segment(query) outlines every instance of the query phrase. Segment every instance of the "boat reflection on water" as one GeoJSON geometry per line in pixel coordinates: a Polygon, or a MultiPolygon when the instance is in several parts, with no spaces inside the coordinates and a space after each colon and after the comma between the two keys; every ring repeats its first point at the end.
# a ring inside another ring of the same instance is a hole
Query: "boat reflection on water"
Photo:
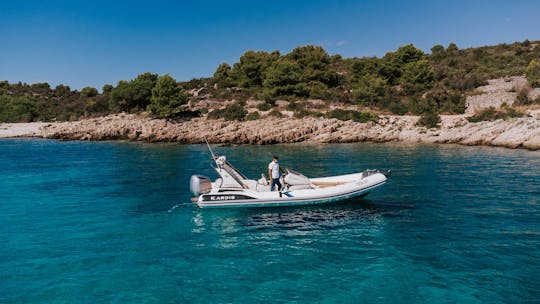
{"type": "Polygon", "coordinates": [[[397,216],[404,209],[412,209],[411,205],[404,203],[389,203],[373,202],[369,200],[357,198],[344,202],[325,205],[269,208],[217,209],[193,209],[193,225],[192,232],[196,234],[212,234],[220,237],[215,246],[223,248],[237,247],[239,243],[248,241],[256,245],[272,245],[272,241],[278,240],[284,237],[295,238],[299,243],[306,242],[313,242],[315,236],[325,236],[332,237],[332,231],[337,232],[344,230],[358,237],[367,236],[376,236],[384,232],[385,222],[385,216],[397,216]]]}

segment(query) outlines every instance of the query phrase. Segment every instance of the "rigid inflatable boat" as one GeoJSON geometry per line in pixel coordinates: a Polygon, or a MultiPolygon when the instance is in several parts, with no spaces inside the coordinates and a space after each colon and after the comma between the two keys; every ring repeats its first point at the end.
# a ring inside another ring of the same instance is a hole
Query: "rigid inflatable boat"
{"type": "Polygon", "coordinates": [[[196,196],[191,200],[201,208],[214,207],[250,207],[287,206],[328,203],[366,195],[372,190],[384,184],[391,171],[371,170],[366,170],[362,172],[344,175],[314,178],[309,178],[298,172],[286,168],[281,178],[282,187],[281,191],[271,191],[268,182],[264,177],[258,180],[248,179],[228,162],[225,156],[216,156],[210,149],[215,165],[215,170],[220,177],[213,182],[207,177],[200,175],[192,175],[190,182],[190,190],[196,196]]]}

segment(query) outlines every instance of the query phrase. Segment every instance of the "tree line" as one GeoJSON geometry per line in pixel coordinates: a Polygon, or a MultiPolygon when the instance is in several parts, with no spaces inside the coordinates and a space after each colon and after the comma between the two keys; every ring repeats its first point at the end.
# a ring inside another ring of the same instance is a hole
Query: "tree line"
{"type": "Polygon", "coordinates": [[[516,43],[465,49],[460,49],[453,42],[447,46],[434,45],[428,55],[410,43],[380,57],[343,58],[339,55],[330,55],[323,47],[310,45],[298,47],[287,53],[248,50],[234,64],[222,63],[211,77],[179,82],[169,75],[159,75],[147,72],[129,80],[120,80],[116,85],[106,84],[99,90],[92,87],[85,87],[79,91],[62,84],[53,88],[47,83],[37,83],[33,84],[0,82],[0,121],[7,122],[30,121],[56,121],[75,120],[85,117],[99,116],[124,111],[134,113],[145,111],[157,118],[172,118],[185,115],[189,99],[188,90],[206,86],[211,98],[222,100],[232,99],[243,101],[253,98],[265,101],[269,110],[277,99],[300,101],[308,99],[320,99],[329,103],[336,102],[361,105],[369,108],[401,115],[408,113],[426,115],[441,113],[463,113],[465,109],[465,97],[489,79],[505,76],[526,75],[531,86],[540,86],[540,47],[538,42],[525,41],[516,43]]]}
{"type": "Polygon", "coordinates": [[[0,121],[7,122],[52,121],[60,121],[77,120],[84,117],[102,116],[113,113],[124,112],[136,113],[146,111],[151,115],[158,118],[173,117],[185,111],[188,97],[177,81],[168,74],[160,76],[146,72],[131,80],[120,80],[116,86],[108,84],[104,85],[100,94],[96,88],[90,87],[84,87],[80,91],[71,90],[69,86],[61,84],[52,89],[48,83],[25,84],[21,83],[10,84],[6,81],[0,82],[0,121]]]}

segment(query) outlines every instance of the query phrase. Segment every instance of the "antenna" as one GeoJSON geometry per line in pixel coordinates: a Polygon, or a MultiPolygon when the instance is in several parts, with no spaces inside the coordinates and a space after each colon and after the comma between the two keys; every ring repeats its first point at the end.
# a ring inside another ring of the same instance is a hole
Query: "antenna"
{"type": "Polygon", "coordinates": [[[215,156],[211,148],[211,147],[206,138],[206,136],[204,136],[204,139],[211,154],[213,160],[214,158],[215,160],[215,156]]]}

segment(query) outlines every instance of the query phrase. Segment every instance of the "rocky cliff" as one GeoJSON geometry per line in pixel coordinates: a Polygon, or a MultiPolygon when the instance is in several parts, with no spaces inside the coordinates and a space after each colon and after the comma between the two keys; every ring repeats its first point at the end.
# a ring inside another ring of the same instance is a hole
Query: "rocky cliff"
{"type": "Polygon", "coordinates": [[[72,122],[56,123],[43,126],[41,130],[41,137],[65,140],[132,140],[154,142],[203,143],[205,136],[211,143],[256,144],[265,144],[303,142],[334,143],[372,141],[377,142],[395,141],[437,143],[452,143],[468,145],[487,145],[536,150],[540,149],[540,121],[534,117],[518,118],[507,120],[488,121],[475,123],[468,122],[464,115],[455,115],[443,116],[440,129],[428,129],[416,126],[417,116],[383,116],[378,123],[359,123],[334,119],[307,117],[301,119],[269,117],[253,121],[231,122],[203,118],[181,121],[175,121],[152,119],[142,115],[120,114],[72,122]]]}

